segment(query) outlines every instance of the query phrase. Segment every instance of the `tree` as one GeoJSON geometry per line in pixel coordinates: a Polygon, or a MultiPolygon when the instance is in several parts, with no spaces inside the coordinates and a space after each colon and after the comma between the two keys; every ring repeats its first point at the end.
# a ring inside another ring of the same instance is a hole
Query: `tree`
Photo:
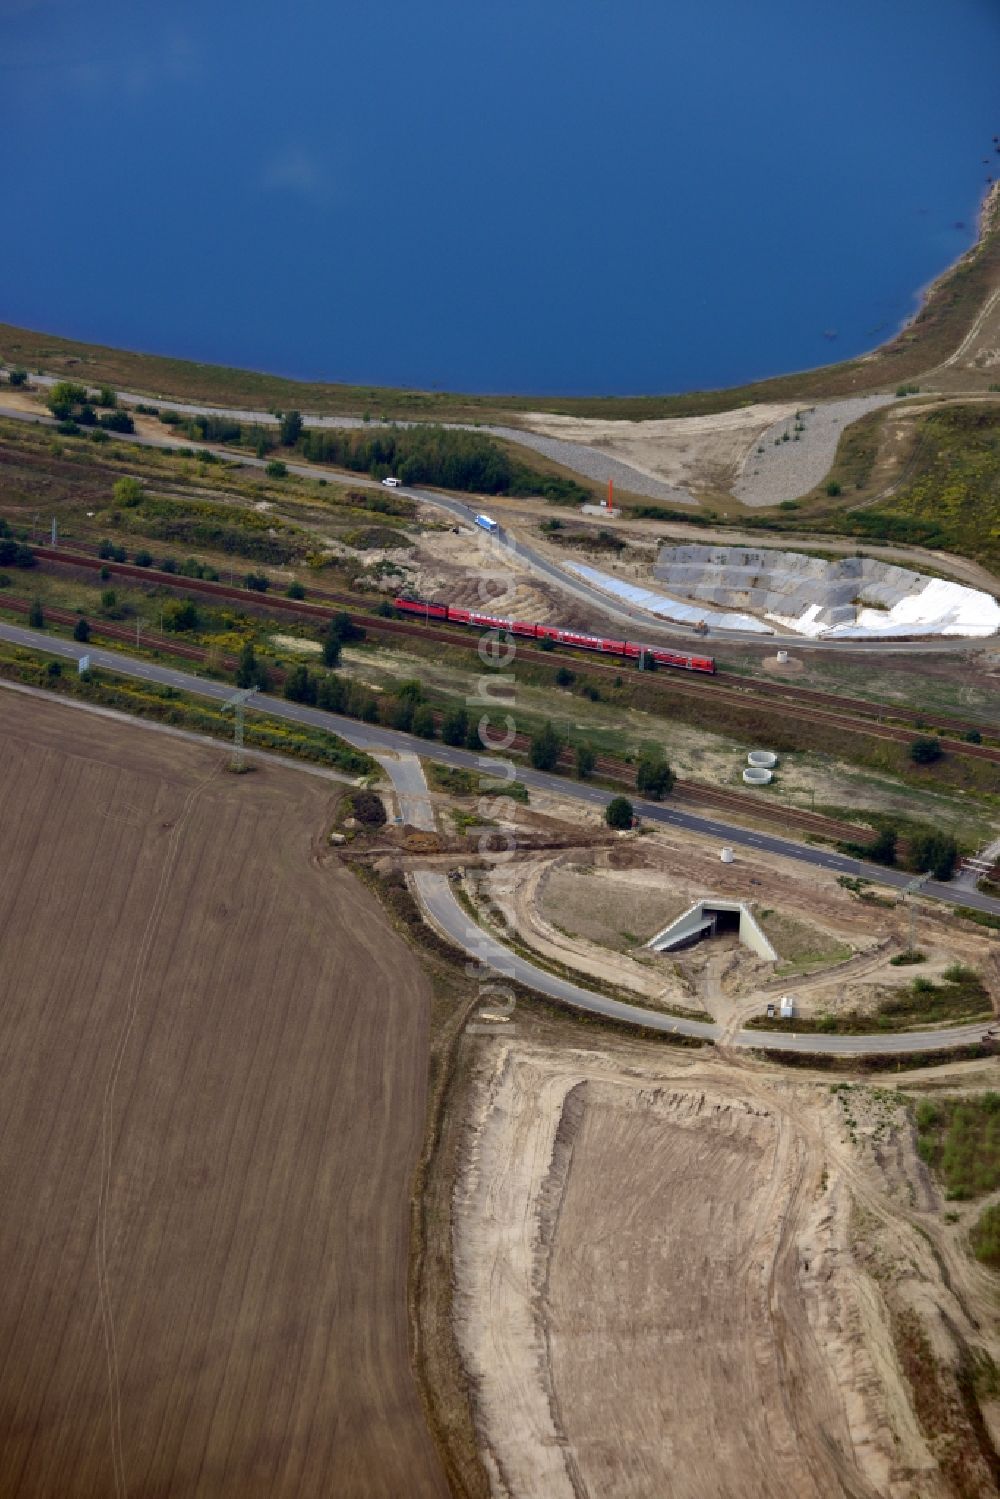
{"type": "Polygon", "coordinates": [[[12,387],[17,388],[26,386],[28,381],[28,373],[26,369],[20,368],[14,368],[9,373],[9,382],[12,387]]]}
{"type": "Polygon", "coordinates": [[[435,738],[436,728],[433,710],[428,704],[422,703],[414,710],[412,725],[412,731],[415,735],[429,740],[435,738]]]}
{"type": "Polygon", "coordinates": [[[931,874],[936,880],[945,881],[952,877],[958,858],[958,845],[953,835],[937,832],[917,833],[909,841],[909,865],[915,872],[931,874]]]}
{"type": "Polygon", "coordinates": [[[73,639],[84,644],[89,641],[91,632],[89,623],[85,618],[81,617],[76,621],[73,631],[73,639]]]}
{"type": "Polygon", "coordinates": [[[28,626],[35,629],[41,629],[45,627],[45,620],[41,600],[36,597],[31,604],[28,615],[28,626]]]}
{"type": "Polygon", "coordinates": [[[294,448],[297,444],[301,435],[303,426],[302,417],[298,411],[293,410],[284,414],[280,426],[280,438],[282,446],[294,448]]]}
{"type": "Polygon", "coordinates": [[[288,586],[286,590],[286,595],[289,599],[300,600],[305,599],[305,588],[299,581],[293,580],[288,586]]]}
{"type": "Polygon", "coordinates": [[[133,508],[139,505],[145,496],[145,491],[141,481],[133,476],[126,475],[117,481],[113,488],[113,497],[116,503],[126,507],[133,508]]]}
{"type": "Polygon", "coordinates": [[[244,586],[249,590],[261,592],[267,592],[270,586],[270,580],[265,573],[257,572],[250,572],[244,576],[244,586]]]}
{"type": "Polygon", "coordinates": [[[897,849],[897,830],[890,825],[879,830],[874,840],[865,851],[865,857],[875,862],[887,865],[895,865],[897,849]]]}
{"type": "Polygon", "coordinates": [[[575,681],[575,673],[569,668],[565,666],[560,666],[557,670],[555,676],[556,685],[563,687],[568,687],[575,681]]]}
{"type": "Polygon", "coordinates": [[[452,707],[445,713],[441,728],[441,739],[447,745],[459,747],[465,744],[468,731],[468,715],[465,709],[460,707],[452,707]]]}
{"type": "Polygon", "coordinates": [[[145,567],[151,567],[153,563],[153,556],[147,549],[141,548],[135,554],[134,561],[136,566],[145,567]]]}
{"type": "Polygon", "coordinates": [[[650,752],[641,757],[637,767],[636,781],[637,791],[657,801],[671,792],[675,781],[675,776],[669,765],[658,752],[650,752]]]}
{"type": "Polygon", "coordinates": [[[576,765],[576,772],[579,778],[586,779],[592,774],[596,763],[596,753],[590,745],[584,744],[578,744],[575,751],[576,765]]]}
{"type": "Polygon", "coordinates": [[[291,668],[286,675],[283,691],[285,699],[312,705],[316,703],[318,690],[316,681],[303,663],[291,668]]]}
{"type": "Polygon", "coordinates": [[[340,611],[330,620],[329,633],[335,633],[342,644],[363,640],[366,633],[362,627],[355,625],[348,611],[340,611]]]}
{"type": "Polygon", "coordinates": [[[397,696],[392,703],[390,711],[390,727],[408,733],[412,728],[415,712],[415,705],[412,699],[408,697],[397,696]]]}
{"type": "Polygon", "coordinates": [[[325,667],[333,669],[339,665],[341,657],[341,640],[332,627],[327,630],[322,642],[322,657],[325,667]]]}
{"type": "Polygon", "coordinates": [[[943,753],[939,739],[935,737],[918,737],[910,744],[910,758],[917,765],[928,765],[934,763],[942,757],[943,753]]]}
{"type": "Polygon", "coordinates": [[[235,683],[237,687],[244,690],[254,687],[264,691],[268,685],[268,674],[265,666],[257,660],[253,640],[248,640],[242,645],[235,674],[235,683]]]}
{"type": "Polygon", "coordinates": [[[543,771],[553,771],[557,764],[562,746],[562,740],[550,721],[531,738],[529,756],[531,765],[536,769],[543,771]]]}
{"type": "Polygon", "coordinates": [[[630,800],[623,796],[617,796],[608,803],[605,809],[605,820],[608,826],[616,830],[625,830],[631,828],[634,816],[633,806],[630,800]]]}

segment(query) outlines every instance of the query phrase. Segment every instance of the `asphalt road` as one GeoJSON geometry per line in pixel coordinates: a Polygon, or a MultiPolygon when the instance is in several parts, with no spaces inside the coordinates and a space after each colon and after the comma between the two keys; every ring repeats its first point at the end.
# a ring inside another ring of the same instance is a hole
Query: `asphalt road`
{"type": "MultiPolygon", "coordinates": [[[[456,900],[445,875],[423,870],[415,876],[418,892],[433,920],[461,947],[489,968],[574,1008],[621,1022],[708,1041],[719,1040],[723,1030],[717,1025],[649,1011],[587,990],[531,964],[502,945],[470,920],[456,900]]],[[[284,719],[327,729],[379,758],[394,782],[404,815],[418,826],[433,827],[433,817],[418,756],[489,775],[497,769],[495,760],[280,699],[259,693],[246,706],[284,719]]],[[[982,1024],[939,1030],[855,1036],[835,1036],[742,1030],[729,1038],[728,1045],[818,1054],[904,1053],[956,1047],[980,1041],[984,1029],[982,1024]]],[[[897,888],[908,882],[908,876],[799,844],[688,814],[666,806],[636,800],[637,811],[650,820],[713,836],[732,846],[770,851],[836,872],[860,873],[897,888]]],[[[221,703],[232,696],[233,688],[176,669],[0,622],[0,638],[73,660],[89,655],[91,665],[197,694],[221,703]]],[[[601,807],[610,799],[611,792],[518,766],[517,780],[601,807]]],[[[1000,902],[973,892],[957,891],[930,882],[921,893],[946,902],[967,904],[1000,915],[1000,902]]]]}
{"type": "MultiPolygon", "coordinates": [[[[835,852],[683,811],[667,803],[648,802],[632,797],[638,815],[647,820],[717,838],[722,845],[770,852],[839,874],[860,875],[899,890],[911,882],[911,874],[858,861],[835,852]]],[[[285,719],[327,729],[373,755],[388,750],[407,756],[415,755],[460,768],[479,771],[487,777],[498,771],[496,759],[341,716],[260,693],[247,706],[285,719]]],[[[76,660],[88,654],[93,665],[224,702],[233,694],[233,687],[179,669],[0,621],[0,639],[76,660]]],[[[516,778],[527,785],[565,795],[601,810],[615,793],[589,784],[515,765],[516,778]]],[[[922,887],[922,895],[951,904],[961,904],[1000,916],[1000,901],[975,891],[959,890],[931,881],[922,887]]],[[[410,794],[419,794],[418,788],[409,786],[410,794]]]]}
{"type": "MultiPolygon", "coordinates": [[[[435,922],[454,942],[491,971],[518,982],[572,1008],[626,1024],[710,1042],[718,1041],[724,1033],[721,1025],[656,1012],[621,1002],[582,988],[528,962],[503,945],[475,923],[456,901],[445,875],[434,871],[419,871],[413,877],[419,896],[435,922]]],[[[788,1032],[739,1030],[726,1043],[741,1048],[820,1055],[902,1054],[954,1048],[981,1042],[984,1032],[984,1023],[935,1030],[847,1036],[794,1033],[792,1021],[788,1032]]],[[[487,989],[483,1008],[490,1008],[490,995],[487,989]]]]}
{"type": "MultiPolygon", "coordinates": [[[[763,636],[755,632],[727,631],[703,636],[682,625],[667,624],[661,618],[614,602],[607,594],[570,575],[529,544],[510,535],[502,528],[490,538],[484,530],[476,532],[480,542],[492,544],[498,565],[506,551],[535,573],[594,612],[594,631],[604,628],[602,621],[611,619],[629,627],[631,636],[652,643],[672,643],[699,653],[710,654],[727,644],[790,644],[796,651],[831,651],[887,655],[938,654],[988,647],[989,642],[943,637],[922,641],[835,641],[788,635],[763,636]]],[[[400,487],[395,493],[435,507],[469,526],[489,500],[470,503],[423,488],[400,487]]],[[[380,488],[379,481],[319,465],[285,462],[289,472],[311,480],[324,477],[362,488],[380,488]]],[[[219,459],[238,467],[265,468],[268,460],[201,443],[219,459]]],[[[113,439],[151,448],[177,448],[178,439],[170,434],[161,439],[138,434],[111,434],[113,439]]],[[[55,425],[49,416],[0,405],[0,416],[40,425],[55,425]]],[[[490,563],[485,553],[470,557],[470,564],[485,573],[490,563]]],[[[160,404],[193,414],[205,408],[164,402],[160,404]]]]}

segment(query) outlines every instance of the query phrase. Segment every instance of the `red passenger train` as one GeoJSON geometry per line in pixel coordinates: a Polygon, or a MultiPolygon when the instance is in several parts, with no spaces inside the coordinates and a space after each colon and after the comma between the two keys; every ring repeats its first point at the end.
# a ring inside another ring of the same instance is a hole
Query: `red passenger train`
{"type": "Polygon", "coordinates": [[[548,625],[524,622],[490,615],[441,603],[401,597],[393,599],[394,606],[402,612],[428,620],[433,619],[485,629],[502,630],[516,636],[552,641],[559,644],[606,655],[637,659],[643,654],[658,666],[710,674],[715,672],[715,663],[712,657],[687,654],[659,647],[589,635],[548,625]]]}

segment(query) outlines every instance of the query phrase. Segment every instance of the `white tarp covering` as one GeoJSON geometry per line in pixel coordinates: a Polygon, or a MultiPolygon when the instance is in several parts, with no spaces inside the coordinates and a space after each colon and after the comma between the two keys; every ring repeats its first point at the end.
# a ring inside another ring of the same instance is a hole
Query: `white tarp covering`
{"type": "Polygon", "coordinates": [[[734,612],[714,612],[696,604],[684,603],[654,590],[620,580],[595,568],[579,563],[566,563],[566,570],[575,574],[593,586],[629,604],[659,617],[678,623],[693,625],[702,621],[712,629],[748,631],[765,635],[774,635],[772,627],[748,615],[734,612]]]}
{"type": "Polygon", "coordinates": [[[890,637],[894,635],[927,635],[987,637],[1000,632],[1000,606],[990,594],[945,579],[931,578],[921,591],[899,601],[888,611],[860,607],[855,624],[838,624],[829,629],[825,638],[890,637]]]}

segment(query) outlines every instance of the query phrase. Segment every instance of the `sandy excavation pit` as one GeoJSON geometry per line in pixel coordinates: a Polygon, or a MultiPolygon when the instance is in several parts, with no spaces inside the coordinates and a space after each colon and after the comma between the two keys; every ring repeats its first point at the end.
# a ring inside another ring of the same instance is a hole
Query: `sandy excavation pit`
{"type": "MultiPolygon", "coordinates": [[[[466,1149],[454,1193],[453,1232],[456,1334],[470,1382],[477,1437],[494,1499],[702,1499],[706,1495],[760,1499],[828,1499],[834,1495],[944,1499],[950,1492],[921,1433],[890,1339],[890,1307],[918,1301],[934,1327],[938,1304],[962,1320],[949,1293],[935,1286],[934,1259],[908,1227],[891,1223],[882,1206],[891,1185],[869,1154],[862,1169],[843,1142],[843,1105],[827,1087],[789,1083],[702,1060],[616,1047],[612,1052],[552,1048],[517,1040],[483,1050],[473,1083],[466,1149]],[[869,1277],[857,1257],[859,1222],[868,1222],[872,1265],[893,1263],[893,1284],[869,1277]]],[[[899,1199],[916,1202],[906,1173],[918,1172],[901,1113],[877,1104],[879,1118],[890,1118],[899,1199]]]]}

